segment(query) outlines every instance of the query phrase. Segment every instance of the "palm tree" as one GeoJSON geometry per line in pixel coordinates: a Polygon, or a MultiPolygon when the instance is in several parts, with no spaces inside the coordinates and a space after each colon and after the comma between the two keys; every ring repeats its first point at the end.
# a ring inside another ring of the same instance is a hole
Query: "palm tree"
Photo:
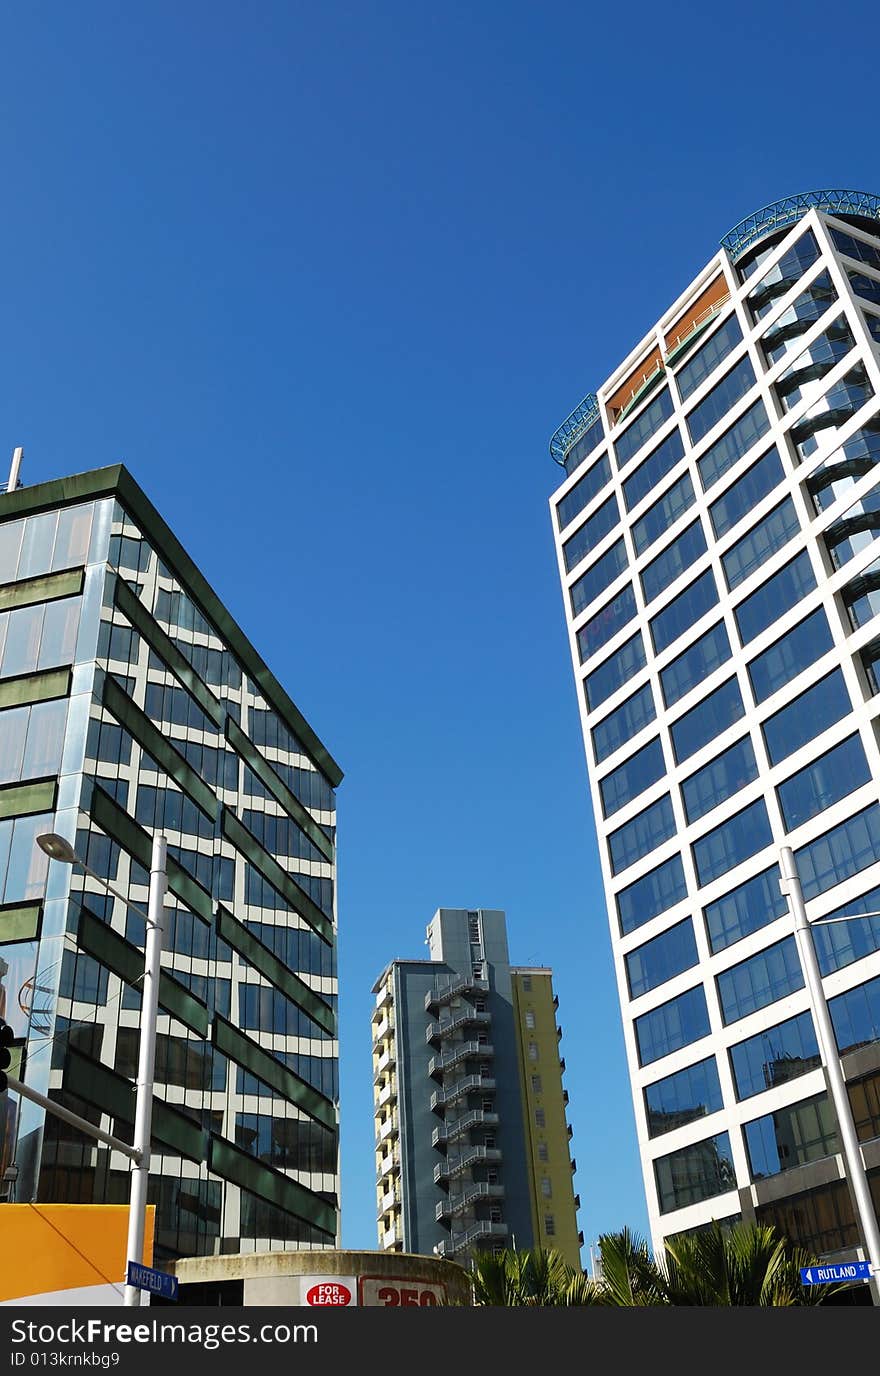
{"type": "Polygon", "coordinates": [[[793,1246],[770,1226],[742,1223],[724,1228],[716,1221],[707,1229],[666,1240],[663,1259],[652,1258],[646,1243],[625,1230],[599,1238],[605,1303],[616,1305],[803,1306],[820,1304],[845,1287],[841,1285],[802,1286],[799,1268],[817,1264],[817,1258],[801,1248],[793,1246]]]}
{"type": "Polygon", "coordinates": [[[557,1250],[536,1249],[517,1251],[509,1248],[497,1254],[484,1251],[474,1256],[472,1275],[474,1303],[480,1306],[506,1306],[557,1307],[601,1302],[592,1297],[596,1287],[579,1269],[572,1267],[557,1250]]]}

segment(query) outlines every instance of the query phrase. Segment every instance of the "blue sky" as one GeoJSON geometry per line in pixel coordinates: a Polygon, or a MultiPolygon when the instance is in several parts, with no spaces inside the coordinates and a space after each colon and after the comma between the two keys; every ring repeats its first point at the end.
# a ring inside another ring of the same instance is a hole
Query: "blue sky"
{"type": "Polygon", "coordinates": [[[547,503],[560,475],[546,448],[555,425],[610,372],[703,265],[731,225],[772,199],[832,185],[878,191],[875,7],[806,3],[720,7],[540,3],[227,3],[35,3],[8,9],[0,25],[3,311],[0,453],[23,444],[26,484],[123,460],[157,505],[347,773],[339,794],[343,1244],[376,1246],[369,1024],[372,983],[388,959],[424,955],[424,928],[438,905],[505,908],[513,960],[555,968],[585,1237],[647,1222],[576,704],[547,503]]]}

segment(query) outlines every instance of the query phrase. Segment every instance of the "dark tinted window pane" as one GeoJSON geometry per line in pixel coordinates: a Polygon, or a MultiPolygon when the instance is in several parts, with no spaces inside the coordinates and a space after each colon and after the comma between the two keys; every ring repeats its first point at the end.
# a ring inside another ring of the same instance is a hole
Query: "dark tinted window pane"
{"type": "Polygon", "coordinates": [[[833,642],[825,611],[820,607],[813,612],[749,663],[748,671],[756,703],[762,702],[812,664],[832,647],[833,642]]]}
{"type": "Polygon", "coordinates": [[[701,483],[705,492],[769,430],[769,422],[763,402],[760,398],[712,444],[698,460],[698,469],[701,483]]]}
{"type": "Polygon", "coordinates": [[[564,529],[592,500],[610,479],[611,475],[610,465],[607,456],[603,454],[600,458],[557,504],[557,521],[559,530],[564,529]]]}
{"type": "Polygon", "coordinates": [[[762,728],[771,764],[776,764],[846,715],[850,709],[850,701],[841,670],[835,669],[766,721],[762,728]]]}
{"type": "Polygon", "coordinates": [[[608,840],[613,873],[618,873],[645,856],[675,833],[675,821],[670,797],[667,795],[645,809],[633,819],[610,834],[608,840]]]}
{"type": "Polygon", "coordinates": [[[577,634],[577,638],[581,664],[596,653],[615,636],[620,629],[633,619],[636,613],[636,606],[632,585],[627,585],[597,613],[587,621],[577,634]]]}
{"type": "Polygon", "coordinates": [[[736,1188],[736,1178],[728,1134],[724,1133],[691,1145],[656,1160],[654,1164],[660,1212],[667,1213],[716,1196],[736,1188]]]}
{"type": "Polygon", "coordinates": [[[600,414],[586,429],[565,455],[564,466],[567,475],[571,476],[581,464],[604,438],[604,428],[600,414]]]}
{"type": "Polygon", "coordinates": [[[818,259],[819,249],[812,231],[807,231],[780,259],[776,265],[766,274],[748,294],[747,301],[756,321],[770,310],[774,301],[786,293],[812,264],[818,259]]]}
{"type": "Polygon", "coordinates": [[[741,717],[745,712],[737,680],[733,677],[721,685],[696,706],[679,718],[671,727],[671,733],[676,761],[681,763],[741,717]]]}
{"type": "Polygon", "coordinates": [[[870,780],[870,770],[860,738],[857,733],[848,738],[778,786],[777,792],[787,831],[794,829],[870,780]]]}
{"type": "Polygon", "coordinates": [[[662,747],[659,737],[650,742],[629,759],[601,780],[599,784],[604,816],[608,817],[663,776],[665,769],[662,747]]]}
{"type": "Polygon", "coordinates": [[[619,512],[616,495],[612,493],[609,497],[563,546],[563,555],[566,571],[570,572],[619,522],[619,512]]]}
{"type": "Polygon", "coordinates": [[[716,953],[775,920],[788,911],[786,901],[780,890],[778,865],[773,865],[734,889],[705,908],[704,915],[711,951],[716,953]]]}
{"type": "Polygon", "coordinates": [[[869,381],[863,364],[859,363],[831,386],[822,398],[809,406],[803,417],[792,426],[789,433],[801,458],[805,458],[815,452],[821,440],[827,444],[832,435],[823,432],[835,432],[870,399],[874,396],[874,389],[869,381]]]}
{"type": "Polygon", "coordinates": [[[726,628],[723,622],[719,622],[673,660],[660,674],[663,696],[667,707],[671,707],[697,684],[704,681],[716,668],[730,657],[731,652],[726,628]]]}
{"type": "Polygon", "coordinates": [[[820,273],[812,282],[779,317],[763,337],[761,343],[769,366],[778,362],[793,345],[795,341],[837,301],[837,294],[832,285],[830,275],[827,270],[820,273]]]}
{"type": "Polygon", "coordinates": [[[827,1001],[839,1050],[842,1055],[861,1046],[880,1040],[880,976],[827,1001]]]}
{"type": "Polygon", "coordinates": [[[679,432],[676,428],[667,437],[634,471],[624,482],[623,487],[625,507],[630,511],[659,484],[684,455],[684,446],[679,432]]]}
{"type": "Polygon", "coordinates": [[[873,803],[861,811],[795,852],[804,899],[808,900],[826,891],[880,859],[880,805],[873,803]]]}
{"type": "Polygon", "coordinates": [[[754,369],[748,356],[744,356],[689,414],[686,419],[692,443],[697,444],[727,413],[746,393],[755,383],[754,369]]]}
{"type": "Polygon", "coordinates": [[[808,346],[780,376],[775,385],[775,390],[785,410],[791,410],[810,393],[814,396],[816,389],[809,387],[828,373],[854,347],[854,338],[845,318],[841,317],[835,321],[808,346]]]}
{"type": "Polygon", "coordinates": [[[650,403],[641,414],[616,441],[614,446],[619,470],[623,467],[672,414],[674,408],[668,387],[665,387],[655,400],[650,403]]]}
{"type": "Polygon", "coordinates": [[[880,251],[876,244],[860,239],[845,232],[829,226],[830,233],[835,244],[839,251],[849,257],[869,264],[875,268],[880,268],[880,251]]]}
{"type": "Polygon", "coordinates": [[[813,470],[807,479],[806,484],[817,512],[827,509],[857,483],[859,479],[880,463],[880,417],[876,417],[855,432],[841,447],[835,450],[813,470]]]}
{"type": "Polygon", "coordinates": [[[804,980],[794,936],[790,936],[718,975],[717,982],[723,1020],[726,1026],[804,987],[804,980]]]}
{"type": "Polygon", "coordinates": [[[682,402],[694,393],[697,389],[715,369],[742,340],[742,332],[735,314],[731,315],[726,321],[677,373],[676,380],[682,402]]]}
{"type": "Polygon", "coordinates": [[[632,534],[636,552],[640,554],[671,527],[682,513],[696,500],[690,473],[685,472],[645,513],[632,527],[632,534]]]}
{"type": "Polygon", "coordinates": [[[650,682],[646,684],[591,730],[596,761],[600,763],[634,736],[646,725],[657,717],[650,682]]]}
{"type": "Polygon", "coordinates": [[[644,666],[646,662],[645,652],[641,632],[637,633],[591,673],[585,678],[585,693],[588,706],[592,711],[596,708],[644,666]]]}
{"type": "Polygon", "coordinates": [[[622,935],[626,935],[686,897],[687,889],[680,855],[675,855],[638,880],[621,890],[615,897],[622,935]]]}
{"type": "Polygon", "coordinates": [[[710,1057],[648,1086],[644,1090],[649,1136],[653,1138],[721,1109],[723,1100],[715,1057],[710,1057]]]}
{"type": "Polygon", "coordinates": [[[705,885],[758,852],[772,842],[772,834],[764,800],[760,798],[697,841],[692,846],[699,883],[705,885]]]}
{"type": "Polygon", "coordinates": [[[783,480],[784,472],[778,451],[774,448],[748,468],[743,475],[730,486],[724,494],[713,502],[709,509],[710,517],[715,534],[719,538],[734,526],[783,480]]]}
{"type": "Polygon", "coordinates": [[[626,956],[626,968],[631,998],[636,998],[679,974],[697,963],[698,957],[692,922],[687,918],[626,956]]]}
{"type": "Polygon", "coordinates": [[[880,888],[874,888],[864,895],[833,910],[825,916],[831,921],[818,921],[812,927],[813,940],[821,973],[827,975],[877,951],[880,947],[880,916],[857,918],[859,913],[880,913],[880,888]],[[846,921],[833,921],[839,917],[847,917],[846,921]]]}
{"type": "Polygon", "coordinates": [[[650,621],[650,629],[655,652],[659,654],[717,603],[718,595],[713,573],[710,567],[650,621]]]}
{"type": "Polygon", "coordinates": [[[570,597],[573,615],[578,616],[590,602],[602,594],[627,566],[627,557],[624,542],[622,537],[582,575],[570,588],[570,597]]]}
{"type": "Polygon", "coordinates": [[[737,1098],[741,1100],[788,1082],[818,1067],[822,1063],[810,1013],[806,1011],[757,1034],[731,1047],[730,1058],[737,1098]]]}
{"type": "Polygon", "coordinates": [[[816,581],[807,552],[803,550],[735,609],[735,616],[743,645],[748,643],[816,587],[816,581]]]}
{"type": "Polygon", "coordinates": [[[830,557],[835,568],[840,568],[858,553],[870,546],[880,533],[880,483],[847,509],[841,517],[826,528],[823,537],[830,557]]]}
{"type": "Polygon", "coordinates": [[[752,1179],[762,1179],[836,1154],[839,1146],[835,1114],[826,1093],[772,1113],[744,1125],[744,1132],[752,1179]]]}
{"type": "Polygon", "coordinates": [[[639,1063],[643,1066],[659,1059],[682,1047],[700,1039],[709,1033],[710,1027],[704,989],[701,983],[685,993],[636,1019],[634,1024],[639,1054],[639,1063]]]}
{"type": "Polygon", "coordinates": [[[794,504],[787,496],[779,505],[774,508],[723,555],[722,563],[728,587],[731,591],[748,577],[799,532],[800,526],[794,504]]]}
{"type": "Polygon", "coordinates": [[[707,546],[701,523],[697,519],[645,567],[641,575],[641,580],[645,601],[649,602],[662,593],[672,582],[693,565],[706,550],[707,546]]]}
{"type": "Polygon", "coordinates": [[[682,791],[688,823],[694,823],[757,777],[758,769],[750,737],[744,737],[682,783],[682,791]]]}

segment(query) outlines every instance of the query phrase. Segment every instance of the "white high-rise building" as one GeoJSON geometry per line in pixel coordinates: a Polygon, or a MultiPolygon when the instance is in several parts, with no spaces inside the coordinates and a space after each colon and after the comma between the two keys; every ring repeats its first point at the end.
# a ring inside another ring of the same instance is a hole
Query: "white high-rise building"
{"type": "MultiPolygon", "coordinates": [[[[880,196],[827,190],[784,200],[743,221],[627,358],[554,434],[550,452],[566,473],[551,502],[653,1241],[721,1219],[765,1220],[825,1258],[863,1255],[787,903],[779,888],[779,849],[792,846],[810,918],[880,911],[880,542],[880,327],[880,196]]],[[[880,917],[814,927],[824,983],[876,1208],[880,1200],[880,917]]]]}

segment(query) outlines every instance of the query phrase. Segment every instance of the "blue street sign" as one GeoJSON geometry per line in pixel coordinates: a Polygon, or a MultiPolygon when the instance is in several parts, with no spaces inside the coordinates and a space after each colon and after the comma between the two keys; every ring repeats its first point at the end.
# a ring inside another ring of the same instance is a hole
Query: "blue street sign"
{"type": "Polygon", "coordinates": [[[160,1271],[132,1261],[127,1262],[127,1284],[143,1290],[168,1300],[176,1300],[178,1296],[178,1281],[176,1277],[160,1271]]]}
{"type": "Polygon", "coordinates": [[[866,1261],[860,1261],[838,1264],[824,1264],[800,1269],[801,1282],[808,1285],[844,1281],[867,1280],[871,1279],[872,1269],[871,1263],[866,1261]]]}

